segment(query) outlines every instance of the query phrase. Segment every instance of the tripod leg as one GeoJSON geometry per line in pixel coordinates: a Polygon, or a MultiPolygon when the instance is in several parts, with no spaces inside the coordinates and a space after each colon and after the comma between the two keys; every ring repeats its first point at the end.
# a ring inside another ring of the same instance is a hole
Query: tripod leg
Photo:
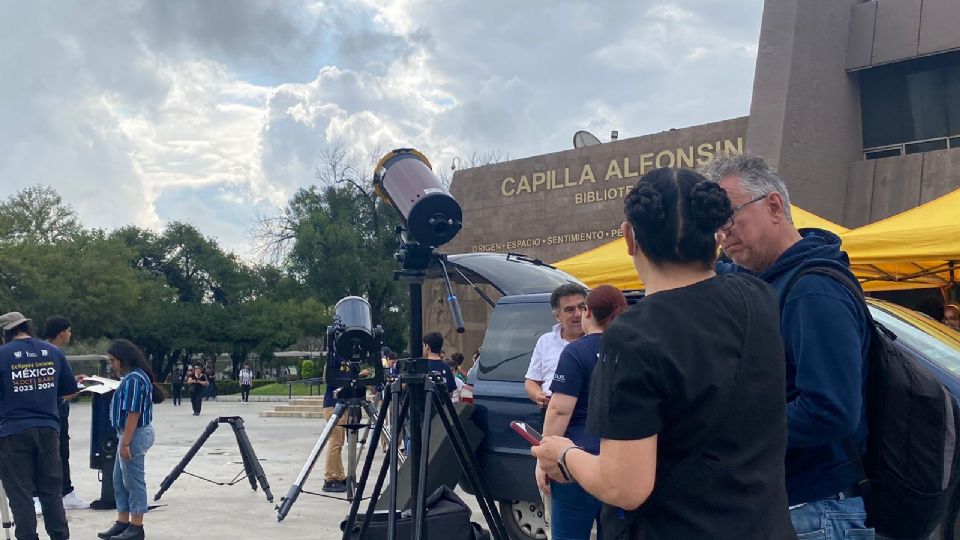
{"type": "Polygon", "coordinates": [[[452,402],[446,394],[436,391],[434,395],[440,418],[446,432],[450,437],[462,470],[465,474],[470,485],[476,495],[481,510],[496,540],[509,540],[508,536],[500,515],[480,474],[480,468],[452,402]]]}
{"type": "Polygon", "coordinates": [[[235,421],[231,422],[238,444],[247,474],[250,480],[252,488],[256,491],[258,481],[269,503],[273,502],[273,498],[268,481],[251,443],[246,433],[244,424],[242,418],[236,416],[235,421]]]}
{"type": "Polygon", "coordinates": [[[154,497],[154,501],[158,501],[162,495],[182,473],[187,465],[214,431],[219,427],[219,419],[213,419],[207,426],[202,434],[195,442],[182,459],[167,476],[162,482],[160,488],[154,497]]]}
{"type": "MultiPolygon", "coordinates": [[[[370,503],[366,512],[364,524],[361,530],[360,539],[365,538],[376,507],[379,500],[388,469],[389,459],[385,459],[373,492],[371,496],[370,503]]],[[[407,414],[408,404],[404,398],[398,415],[394,417],[396,421],[402,424],[407,414]]],[[[390,442],[394,450],[390,450],[391,455],[396,455],[398,443],[390,442]]],[[[391,491],[395,491],[395,484],[391,484],[391,491]]]]}
{"type": "Polygon", "coordinates": [[[426,519],[426,485],[428,473],[429,444],[431,429],[434,400],[428,394],[436,391],[436,386],[427,378],[422,395],[424,400],[423,407],[423,417],[419,435],[421,439],[418,474],[410,478],[418,486],[413,495],[412,504],[415,528],[414,539],[419,540],[427,540],[427,532],[425,527],[426,519]]]}
{"type": "MultiPolygon", "coordinates": [[[[383,431],[384,423],[382,419],[386,416],[382,413],[378,419],[375,415],[371,415],[371,419],[376,419],[374,425],[372,433],[372,437],[364,463],[359,480],[356,493],[351,502],[351,508],[344,532],[344,539],[348,540],[355,523],[362,497],[377,450],[380,436],[383,431]]],[[[384,460],[375,489],[378,490],[385,474],[388,461],[384,460]]],[[[388,396],[383,402],[381,406],[383,413],[387,412],[389,405],[390,397],[388,396]]],[[[371,407],[368,402],[364,402],[369,416],[371,407]]]]}
{"type": "MultiPolygon", "coordinates": [[[[389,455],[389,479],[391,487],[389,497],[389,509],[387,533],[387,540],[396,540],[397,483],[398,473],[398,436],[400,423],[400,397],[403,390],[402,384],[399,379],[392,383],[391,388],[392,397],[391,410],[391,418],[396,421],[391,424],[391,435],[389,455]]],[[[409,394],[405,400],[406,407],[410,405],[409,394]]],[[[370,507],[373,508],[373,500],[370,507]]]]}
{"type": "Polygon", "coordinates": [[[352,427],[346,430],[347,448],[347,466],[346,477],[347,499],[352,501],[355,495],[356,481],[356,471],[358,463],[358,430],[354,428],[361,422],[361,410],[359,406],[353,405],[349,405],[347,412],[348,419],[346,423],[352,427]]]}
{"type": "Polygon", "coordinates": [[[292,506],[296,501],[299,495],[302,491],[302,486],[311,472],[316,463],[323,448],[334,430],[338,425],[340,419],[344,413],[346,405],[342,402],[339,402],[334,409],[333,416],[329,418],[318,440],[306,461],[294,484],[290,488],[278,507],[278,521],[282,521],[286,516],[292,506]]]}

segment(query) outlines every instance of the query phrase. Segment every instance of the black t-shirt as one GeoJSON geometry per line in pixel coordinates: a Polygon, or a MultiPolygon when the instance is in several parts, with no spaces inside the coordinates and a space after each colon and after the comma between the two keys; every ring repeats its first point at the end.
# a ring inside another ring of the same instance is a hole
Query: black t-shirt
{"type": "Polygon", "coordinates": [[[209,385],[203,385],[199,383],[202,381],[209,382],[207,375],[202,373],[198,376],[197,376],[192,373],[187,377],[187,383],[195,383],[191,385],[191,391],[192,395],[202,395],[207,389],[209,385]]]}
{"type": "Polygon", "coordinates": [[[632,513],[605,508],[604,532],[628,529],[627,539],[671,539],[728,538],[774,539],[795,537],[789,518],[784,478],[786,437],[784,348],[779,333],[778,308],[773,290],[757,278],[739,274],[719,276],[682,288],[664,291],[645,297],[617,319],[604,334],[600,358],[592,379],[588,425],[591,431],[606,439],[636,440],[658,435],[655,489],[646,503],[632,513]]]}
{"type": "Polygon", "coordinates": [[[554,394],[558,393],[576,397],[577,401],[571,416],[565,433],[566,437],[593,454],[599,453],[600,439],[587,430],[587,417],[590,381],[598,356],[602,334],[588,334],[566,346],[561,353],[550,389],[554,394]]]}

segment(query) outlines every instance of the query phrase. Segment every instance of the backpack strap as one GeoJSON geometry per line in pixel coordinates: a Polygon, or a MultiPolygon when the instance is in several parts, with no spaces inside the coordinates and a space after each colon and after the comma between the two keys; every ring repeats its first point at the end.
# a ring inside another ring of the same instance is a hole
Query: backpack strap
{"type": "MultiPolygon", "coordinates": [[[[862,289],[859,284],[852,279],[845,273],[831,266],[809,266],[800,270],[793,275],[784,288],[780,299],[781,313],[789,293],[798,280],[805,275],[816,274],[832,278],[841,284],[851,293],[863,312],[867,323],[867,330],[870,334],[870,341],[877,339],[874,334],[877,330],[878,323],[874,321],[864,298],[862,289]]],[[[861,496],[866,500],[872,492],[871,482],[867,475],[860,453],[851,437],[845,437],[842,441],[843,450],[854,467],[858,477],[857,485],[860,491],[861,496]]]]}

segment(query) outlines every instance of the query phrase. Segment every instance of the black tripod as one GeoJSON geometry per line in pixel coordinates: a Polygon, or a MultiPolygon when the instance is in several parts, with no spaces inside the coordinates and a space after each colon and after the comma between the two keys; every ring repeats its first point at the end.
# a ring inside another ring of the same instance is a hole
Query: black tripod
{"type": "MultiPolygon", "coordinates": [[[[322,432],[296,480],[277,508],[277,520],[281,521],[285,518],[303,490],[303,486],[319,458],[334,429],[341,427],[346,431],[345,444],[347,448],[348,462],[346,474],[347,500],[351,500],[355,497],[358,450],[358,431],[378,423],[380,414],[365,397],[365,387],[358,388],[345,388],[340,391],[350,397],[341,397],[334,408],[332,416],[327,420],[322,432]],[[337,425],[345,414],[348,421],[343,426],[337,425]],[[369,419],[368,423],[361,422],[364,411],[369,419]]],[[[376,440],[370,448],[371,452],[376,451],[376,440]]]]}
{"type": "MultiPolygon", "coordinates": [[[[383,431],[383,420],[389,410],[394,421],[391,425],[389,459],[384,461],[377,479],[359,536],[365,538],[387,474],[390,478],[387,534],[389,540],[399,540],[397,534],[398,463],[397,448],[400,429],[408,412],[411,438],[408,458],[411,462],[411,511],[413,518],[414,540],[426,540],[426,487],[431,419],[435,411],[452,443],[456,456],[470,486],[477,495],[477,501],[495,540],[508,540],[507,532],[489,491],[480,474],[480,469],[459,419],[443,383],[436,373],[429,373],[427,359],[417,358],[400,362],[400,377],[392,382],[390,391],[384,398],[352,504],[344,529],[343,540],[352,539],[362,497],[369,475],[380,436],[383,431]],[[406,385],[406,398],[402,408],[400,399],[406,385]]],[[[396,273],[408,282],[411,311],[411,349],[422,343],[422,285],[431,262],[436,262],[441,266],[451,301],[450,306],[458,332],[463,328],[462,318],[452,292],[444,263],[444,256],[435,253],[433,248],[402,240],[397,257],[403,264],[403,270],[396,273]]]]}
{"type": "Polygon", "coordinates": [[[154,501],[158,501],[162,495],[182,473],[219,485],[234,485],[244,478],[248,479],[253,490],[257,489],[258,481],[269,503],[274,501],[267,479],[247,436],[242,418],[238,416],[225,416],[211,420],[201,435],[195,442],[182,459],[167,476],[162,482],[159,490],[154,497],[154,501]],[[231,482],[217,482],[186,472],[185,468],[207,440],[220,425],[225,423],[229,424],[232,428],[238,444],[245,471],[238,474],[231,482]]]}

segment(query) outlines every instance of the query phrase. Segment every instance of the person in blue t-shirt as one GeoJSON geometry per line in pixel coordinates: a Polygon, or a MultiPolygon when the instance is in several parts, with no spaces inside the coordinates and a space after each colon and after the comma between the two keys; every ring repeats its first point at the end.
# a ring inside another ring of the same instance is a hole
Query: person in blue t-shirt
{"type": "MultiPolygon", "coordinates": [[[[586,298],[586,310],[580,320],[586,335],[568,344],[560,354],[558,365],[551,385],[552,397],[547,408],[543,434],[564,436],[594,455],[600,452],[600,438],[587,431],[588,398],[591,376],[598,359],[602,332],[627,306],[626,299],[621,291],[611,285],[602,285],[589,292],[586,298]]],[[[545,472],[538,467],[536,471],[537,486],[544,492],[551,495],[551,529],[553,540],[589,540],[594,521],[599,526],[599,517],[602,503],[576,483],[550,483],[545,472]]]]}
{"type": "Polygon", "coordinates": [[[145,538],[143,527],[143,515],[149,510],[145,480],[145,455],[156,439],[152,424],[153,405],[161,403],[165,397],[163,391],[155,383],[155,378],[148,361],[136,345],[122,338],[113,342],[107,350],[112,369],[122,377],[120,383],[111,400],[110,411],[111,426],[117,430],[118,444],[118,453],[113,472],[113,484],[118,515],[116,522],[106,531],[97,534],[99,538],[111,540],[141,540],[145,538]]]}
{"type": "Polygon", "coordinates": [[[443,336],[438,332],[432,332],[423,336],[422,340],[423,344],[423,356],[427,359],[428,369],[431,372],[438,372],[443,376],[448,394],[454,393],[457,388],[453,373],[450,368],[443,360],[441,355],[444,342],[443,336]]]}
{"type": "Polygon", "coordinates": [[[33,501],[34,493],[39,498],[46,531],[52,540],[65,540],[70,536],[62,499],[62,467],[59,449],[59,434],[60,424],[59,401],[62,396],[76,393],[78,389],[73,373],[62,351],[49,343],[34,338],[30,320],[16,311],[0,316],[0,323],[6,344],[0,347],[0,458],[0,478],[6,491],[19,538],[36,538],[37,521],[33,501]]]}

